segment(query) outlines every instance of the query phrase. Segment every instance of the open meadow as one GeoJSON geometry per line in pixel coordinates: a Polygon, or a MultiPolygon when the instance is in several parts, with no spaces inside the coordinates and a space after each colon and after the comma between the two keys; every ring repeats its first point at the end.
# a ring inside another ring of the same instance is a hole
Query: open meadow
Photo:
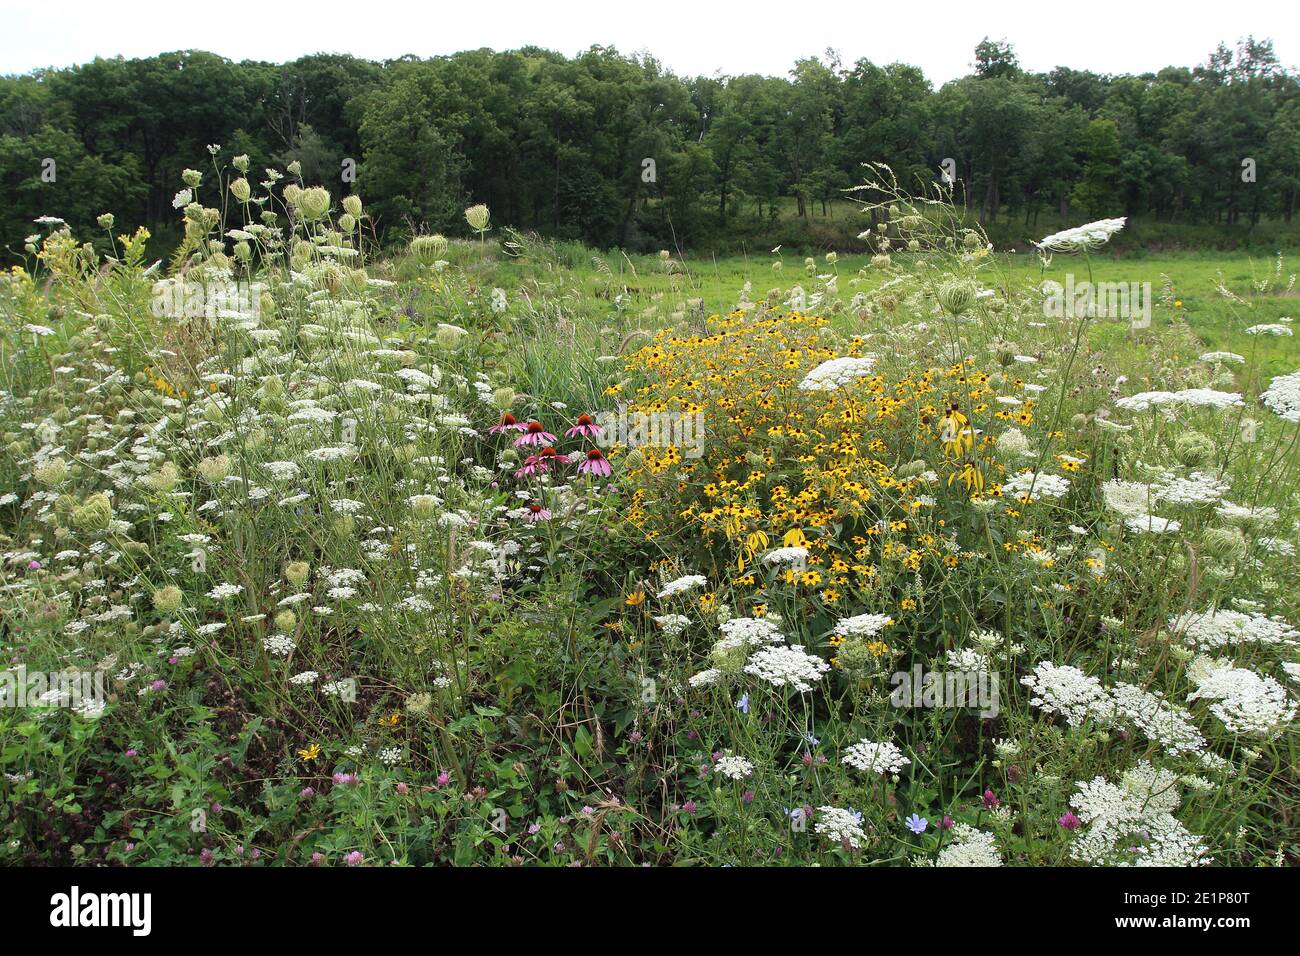
{"type": "Polygon", "coordinates": [[[336,199],[291,175],[250,186],[246,159],[218,154],[205,172],[186,170],[181,246],[161,262],[147,235],[103,217],[96,237],[47,218],[0,284],[0,650],[9,666],[0,716],[0,863],[384,866],[390,864],[1291,865],[1300,851],[1295,717],[1300,655],[1296,546],[1300,533],[1300,367],[1293,260],[1226,252],[1111,255],[1122,219],[1043,236],[1040,248],[998,252],[949,205],[942,189],[911,197],[877,166],[860,194],[865,253],[806,257],[772,250],[721,259],[605,252],[499,227],[483,205],[465,210],[469,240],[424,233],[386,253],[367,241],[365,195],[336,199]]]}

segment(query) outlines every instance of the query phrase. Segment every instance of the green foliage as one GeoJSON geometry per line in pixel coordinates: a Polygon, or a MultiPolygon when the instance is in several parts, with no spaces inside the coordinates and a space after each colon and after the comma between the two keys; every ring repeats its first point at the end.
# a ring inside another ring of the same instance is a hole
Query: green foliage
{"type": "Polygon", "coordinates": [[[844,215],[843,190],[858,180],[861,162],[886,162],[909,188],[934,181],[945,158],[957,164],[956,200],[999,244],[1019,244],[1018,219],[1035,232],[1081,216],[1126,215],[1140,228],[1205,225],[1194,241],[1218,246],[1295,244],[1293,221],[1300,189],[1300,99],[1295,75],[1281,68],[1268,41],[1245,40],[1236,51],[1221,47],[1197,68],[1168,67],[1155,75],[1105,76],[1061,67],[1043,75],[1024,71],[1008,43],[986,39],[976,47],[973,73],[934,90],[919,69],[902,64],[840,63],[835,54],[798,60],[788,76],[677,77],[652,58],[595,46],[572,58],[534,48],[375,63],[344,55],[312,55],[283,65],[231,61],[197,50],[140,59],[101,59],[72,68],[0,79],[0,181],[9,202],[0,219],[2,254],[18,258],[33,219],[55,208],[82,230],[102,211],[148,227],[165,242],[178,173],[211,143],[250,157],[253,169],[297,161],[303,181],[323,183],[339,199],[353,188],[341,173],[352,160],[374,211],[368,228],[393,246],[424,230],[468,233],[457,212],[468,201],[488,203],[500,224],[604,248],[728,253],[781,246],[797,251],[862,250],[858,226],[844,215]],[[39,179],[43,158],[55,158],[62,174],[54,185],[39,179]],[[1257,180],[1242,182],[1244,159],[1256,161],[1257,180]]]}

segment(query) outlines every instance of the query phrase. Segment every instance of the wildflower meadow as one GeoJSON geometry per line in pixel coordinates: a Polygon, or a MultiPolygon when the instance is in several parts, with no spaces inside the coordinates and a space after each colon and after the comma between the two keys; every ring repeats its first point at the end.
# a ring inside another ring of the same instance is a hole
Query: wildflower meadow
{"type": "Polygon", "coordinates": [[[751,262],[752,278],[728,288],[673,255],[602,258],[496,226],[485,205],[465,210],[470,239],[421,234],[396,254],[372,255],[365,205],[272,169],[254,186],[246,158],[212,147],[208,167],[184,172],[183,245],[167,262],[150,257],[150,234],[103,219],[105,254],[50,217],[3,281],[3,588],[7,707],[0,711],[0,761],[7,806],[0,857],[10,863],[254,865],[611,864],[986,866],[1284,865],[1296,854],[1297,494],[1300,375],[1284,308],[1294,279],[1280,259],[1264,286],[1209,289],[1194,310],[1220,310],[1214,350],[1199,337],[1171,266],[1145,313],[1118,317],[1077,294],[1053,316],[1049,273],[1095,278],[1124,219],[1101,220],[1042,238],[1029,264],[1011,263],[959,217],[943,184],[912,194],[884,166],[867,166],[859,190],[870,254],[751,262]]]}
{"type": "Polygon", "coordinates": [[[1119,198],[1101,216],[1068,209],[1027,243],[995,240],[954,176],[858,157],[835,195],[850,242],[747,245],[719,256],[688,246],[602,248],[517,221],[471,189],[444,215],[377,216],[365,177],[327,182],[299,161],[251,160],[239,133],[224,144],[195,141],[152,228],[105,210],[88,226],[51,205],[25,221],[0,285],[0,858],[5,867],[724,867],[1292,867],[1300,860],[1300,575],[1300,351],[1293,333],[1297,294],[1290,215],[1270,221],[1270,250],[1126,247],[1135,225],[1119,198]]]}

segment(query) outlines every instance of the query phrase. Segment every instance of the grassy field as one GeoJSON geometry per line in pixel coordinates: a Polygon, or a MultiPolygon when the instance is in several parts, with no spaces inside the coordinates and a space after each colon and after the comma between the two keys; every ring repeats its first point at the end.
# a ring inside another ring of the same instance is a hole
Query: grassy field
{"type": "MultiPolygon", "coordinates": [[[[542,244],[534,250],[534,257],[517,262],[499,255],[482,260],[468,252],[471,274],[488,285],[537,289],[544,295],[564,295],[572,304],[572,317],[584,316],[596,327],[653,329],[691,311],[724,312],[734,307],[741,289],[748,283],[751,297],[760,298],[770,289],[802,284],[811,292],[819,285],[818,276],[837,275],[846,294],[871,291],[884,279],[871,273],[869,255],[844,255],[828,265],[824,255],[816,258],[813,272],[807,270],[804,257],[766,253],[761,256],[698,259],[673,257],[671,272],[658,257],[600,253],[577,246],[542,244]],[[622,295],[618,310],[609,308],[614,297],[622,295]]],[[[1153,300],[1166,285],[1179,305],[1160,314],[1162,322],[1185,321],[1205,348],[1255,355],[1261,374],[1278,375],[1300,365],[1300,341],[1294,337],[1246,335],[1245,328],[1293,319],[1300,293],[1293,281],[1300,259],[1239,253],[1206,252],[1096,256],[1091,263],[1093,281],[1150,284],[1153,300]]],[[[1057,256],[1046,266],[1039,255],[1028,253],[997,253],[980,276],[987,285],[1009,293],[1039,282],[1088,279],[1088,266],[1077,257],[1057,256]]],[[[1089,339],[1099,348],[1109,348],[1126,329],[1113,323],[1092,327],[1089,339]]],[[[906,253],[896,257],[906,265],[906,253]]],[[[1136,337],[1122,334],[1132,344],[1136,337]]]]}
{"type": "Polygon", "coordinates": [[[492,230],[474,242],[419,237],[403,255],[378,256],[357,240],[365,206],[298,185],[263,197],[279,219],[188,205],[183,253],[160,263],[144,232],[116,234],[108,257],[56,226],[0,284],[0,650],[8,664],[0,713],[0,862],[102,865],[1288,865],[1300,858],[1295,686],[1300,677],[1300,600],[1292,583],[1300,510],[1300,390],[1289,262],[1227,254],[1107,255],[1105,222],[1051,260],[994,251],[951,210],[919,216],[909,196],[893,196],[869,256],[631,257],[492,230]],[[1052,313],[1042,282],[1149,282],[1152,319],[1052,313]]]}

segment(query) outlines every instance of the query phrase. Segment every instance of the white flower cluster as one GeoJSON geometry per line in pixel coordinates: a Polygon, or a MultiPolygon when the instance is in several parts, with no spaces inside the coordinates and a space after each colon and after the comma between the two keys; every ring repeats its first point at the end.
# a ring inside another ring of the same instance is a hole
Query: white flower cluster
{"type": "Polygon", "coordinates": [[[1195,649],[1217,649],[1229,646],[1293,644],[1300,638],[1300,632],[1293,628],[1284,620],[1257,612],[1248,613],[1225,609],[1210,610],[1174,618],[1169,621],[1169,629],[1176,634],[1181,633],[1186,644],[1195,649]]]}
{"type": "Polygon", "coordinates": [[[1069,491],[1070,481],[1062,476],[1044,473],[1036,473],[1029,471],[1017,475],[1003,484],[1003,493],[1018,498],[1022,495],[1030,495],[1033,501],[1042,498],[1053,499],[1062,497],[1069,491]]]}
{"type": "Polygon", "coordinates": [[[1076,784],[1077,792],[1070,802],[1087,828],[1080,831],[1071,845],[1071,854],[1076,860],[1095,865],[1136,866],[1192,866],[1204,863],[1207,850],[1202,837],[1189,832],[1173,815],[1180,802],[1177,777],[1169,771],[1155,768],[1147,761],[1143,761],[1123,775],[1119,784],[1112,784],[1101,776],[1076,784]]]}
{"type": "Polygon", "coordinates": [[[296,645],[292,638],[282,633],[277,633],[263,639],[263,646],[268,652],[276,656],[285,657],[294,651],[296,645]]]}
{"type": "Polygon", "coordinates": [[[1230,662],[1198,658],[1189,669],[1189,676],[1197,687],[1188,697],[1189,702],[1199,699],[1211,701],[1210,712],[1219,719],[1231,734],[1258,735],[1268,738],[1277,737],[1287,724],[1295,718],[1297,709],[1280,683],[1271,677],[1263,677],[1251,670],[1233,666],[1230,662]]]}
{"type": "Polygon", "coordinates": [[[1052,252],[1066,252],[1085,251],[1099,247],[1124,228],[1126,217],[1099,220],[1049,235],[1036,244],[1039,249],[1052,252]]]}
{"type": "Polygon", "coordinates": [[[857,379],[869,375],[876,365],[876,357],[871,355],[859,357],[842,357],[825,361],[809,371],[798,385],[799,390],[810,391],[834,391],[851,383],[857,379]]]}
{"type": "Polygon", "coordinates": [[[946,665],[951,670],[968,674],[975,673],[990,673],[993,668],[992,660],[985,654],[972,648],[962,648],[964,649],[949,650],[946,654],[946,665]]]}
{"type": "Polygon", "coordinates": [[[808,653],[800,647],[772,646],[756,651],[744,669],[746,673],[754,675],[776,687],[789,686],[800,692],[809,692],[825,673],[830,670],[830,665],[819,657],[808,653]]]}
{"type": "Polygon", "coordinates": [[[1156,407],[1185,405],[1199,407],[1224,408],[1245,405],[1241,394],[1223,392],[1205,388],[1188,388],[1176,392],[1162,391],[1148,391],[1115,400],[1115,406],[1122,409],[1141,412],[1156,407]]]}
{"type": "Polygon", "coordinates": [[[999,453],[1010,458],[1026,458],[1032,455],[1032,450],[1029,440],[1019,428],[1009,428],[997,437],[996,448],[999,453]]]}
{"type": "Polygon", "coordinates": [[[710,668],[692,675],[688,680],[689,685],[693,688],[707,687],[716,684],[723,674],[718,668],[710,668]]]}
{"type": "Polygon", "coordinates": [[[1247,334],[1258,335],[1267,335],[1280,337],[1284,336],[1288,337],[1293,336],[1293,332],[1287,325],[1276,323],[1266,323],[1250,326],[1243,331],[1247,334]]]}
{"type": "Polygon", "coordinates": [[[1152,491],[1161,501],[1186,506],[1216,503],[1231,489],[1227,482],[1205,473],[1197,471],[1184,478],[1171,475],[1162,478],[1154,484],[1152,491]]]}
{"type": "Polygon", "coordinates": [[[690,623],[690,618],[676,613],[653,617],[655,621],[668,637],[675,637],[681,634],[690,623]]]}
{"type": "Polygon", "coordinates": [[[1280,515],[1277,509],[1267,506],[1246,507],[1231,502],[1223,501],[1216,509],[1216,514],[1223,518],[1230,523],[1246,525],[1260,525],[1265,526],[1273,524],[1279,519],[1280,515]]]}
{"type": "Polygon", "coordinates": [[[1300,370],[1273,378],[1268,389],[1261,393],[1260,398],[1263,403],[1285,420],[1293,422],[1300,422],[1300,370]]]}
{"type": "Polygon", "coordinates": [[[862,817],[860,813],[831,806],[822,806],[817,809],[814,829],[816,833],[823,834],[834,843],[847,843],[852,849],[860,849],[867,838],[861,826],[862,817]]]}
{"type": "Polygon", "coordinates": [[[719,625],[724,637],[720,644],[727,648],[744,644],[755,647],[767,644],[782,643],[786,638],[777,626],[767,619],[742,617],[743,618],[732,618],[719,625]]]}
{"type": "Polygon", "coordinates": [[[1113,704],[1097,679],[1070,665],[1057,665],[1050,662],[1039,662],[1031,673],[1021,678],[1021,683],[1032,690],[1031,704],[1050,714],[1060,714],[1070,726],[1079,726],[1088,718],[1109,719],[1113,711],[1113,704]]]}
{"type": "Polygon", "coordinates": [[[663,599],[697,588],[705,586],[707,582],[707,578],[701,575],[687,575],[666,583],[656,596],[663,599]]]}
{"type": "Polygon", "coordinates": [[[893,624],[893,619],[884,614],[867,613],[839,620],[834,627],[833,632],[837,635],[844,637],[873,637],[889,625],[893,624]]]}
{"type": "Polygon", "coordinates": [[[731,754],[726,754],[717,761],[714,768],[719,774],[733,780],[739,781],[753,775],[753,764],[745,758],[731,754]]]}
{"type": "Polygon", "coordinates": [[[1128,517],[1125,521],[1126,528],[1137,533],[1172,533],[1180,530],[1182,525],[1178,521],[1148,514],[1128,517]]]}
{"type": "Polygon", "coordinates": [[[1246,360],[1245,357],[1233,352],[1223,351],[1215,351],[1205,353],[1199,356],[1199,361],[1210,363],[1223,363],[1244,364],[1246,360]]]}
{"type": "Polygon", "coordinates": [[[1206,740],[1190,719],[1190,714],[1184,709],[1168,701],[1159,692],[1146,690],[1131,684],[1119,682],[1109,691],[1116,717],[1130,723],[1150,740],[1160,744],[1169,755],[1200,752],[1206,748],[1206,740]]]}
{"type": "Polygon", "coordinates": [[[809,554],[808,549],[801,547],[793,546],[774,549],[765,554],[761,559],[762,563],[774,565],[788,563],[798,563],[806,560],[809,554]]]}
{"type": "Polygon", "coordinates": [[[910,761],[893,742],[874,742],[863,739],[847,748],[841,762],[860,771],[884,775],[899,773],[910,761]]]}
{"type": "Polygon", "coordinates": [[[1155,490],[1147,484],[1117,479],[1105,481],[1102,487],[1103,498],[1107,507],[1125,517],[1134,517],[1147,514],[1155,502],[1157,496],[1155,490]]]}
{"type": "Polygon", "coordinates": [[[934,863],[935,867],[1001,867],[1003,863],[994,836],[965,824],[958,823],[953,827],[951,835],[952,841],[940,851],[934,863]]]}

